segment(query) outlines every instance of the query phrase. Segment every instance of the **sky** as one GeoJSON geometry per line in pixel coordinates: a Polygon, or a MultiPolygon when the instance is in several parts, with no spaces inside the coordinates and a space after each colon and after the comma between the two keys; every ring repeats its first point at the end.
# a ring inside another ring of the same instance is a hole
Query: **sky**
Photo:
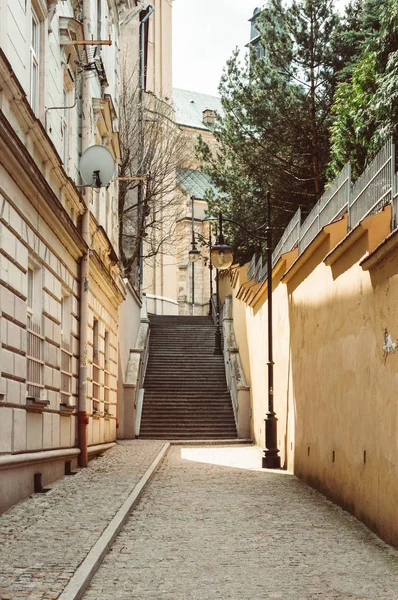
{"type": "MultiPolygon", "coordinates": [[[[248,20],[253,14],[254,8],[263,4],[264,0],[173,0],[173,87],[179,88],[211,95],[218,95],[218,86],[223,68],[236,46],[242,49],[248,43],[250,35],[250,24],[248,20]]],[[[344,4],[346,0],[335,0],[336,6],[344,4]]]]}

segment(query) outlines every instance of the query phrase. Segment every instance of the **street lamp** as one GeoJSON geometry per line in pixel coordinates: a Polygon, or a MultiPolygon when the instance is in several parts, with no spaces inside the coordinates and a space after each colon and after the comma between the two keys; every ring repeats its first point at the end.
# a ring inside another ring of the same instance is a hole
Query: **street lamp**
{"type": "Polygon", "coordinates": [[[195,291],[195,263],[199,260],[201,256],[200,251],[196,248],[195,237],[194,212],[194,198],[192,195],[191,200],[191,208],[192,230],[192,247],[188,254],[191,265],[191,280],[192,289],[191,293],[192,307],[192,315],[194,315],[195,291]]]}
{"type": "Polygon", "coordinates": [[[214,267],[218,270],[226,270],[232,265],[233,259],[233,254],[232,247],[225,244],[222,229],[223,219],[221,211],[219,214],[219,231],[217,243],[216,245],[210,248],[210,255],[211,261],[214,267]]]}
{"type": "MultiPolygon", "coordinates": [[[[267,363],[268,371],[268,409],[265,420],[265,446],[264,455],[262,458],[262,468],[280,469],[281,466],[280,461],[279,450],[277,444],[277,421],[276,414],[274,410],[273,343],[272,300],[272,244],[271,209],[270,192],[266,192],[267,217],[266,236],[265,238],[249,231],[243,226],[231,219],[224,219],[225,221],[230,222],[241,228],[250,235],[261,240],[266,240],[267,246],[266,250],[268,279],[267,301],[268,317],[268,359],[267,363]]],[[[225,245],[222,233],[222,217],[220,212],[219,218],[220,228],[220,233],[217,244],[211,248],[211,259],[215,267],[219,270],[226,270],[232,265],[233,259],[232,248],[225,245]]],[[[221,349],[221,331],[219,334],[220,338],[218,343],[217,332],[216,333],[215,355],[217,348],[217,343],[221,349]]],[[[218,330],[219,328],[219,316],[217,316],[218,330]]]]}
{"type": "Polygon", "coordinates": [[[228,269],[232,265],[233,255],[232,247],[225,244],[222,229],[223,218],[221,211],[219,214],[219,227],[217,244],[210,247],[210,259],[213,266],[217,269],[216,286],[217,305],[216,310],[216,321],[215,344],[214,355],[223,355],[221,341],[220,316],[219,295],[219,271],[228,269]]]}
{"type": "MultiPolygon", "coordinates": [[[[212,306],[213,286],[213,265],[209,256],[209,312],[209,316],[212,316],[213,310],[212,306]]],[[[212,233],[211,224],[209,221],[209,253],[212,246],[212,233]]]]}
{"type": "Polygon", "coordinates": [[[197,262],[200,259],[201,255],[200,251],[198,250],[197,250],[195,242],[194,242],[191,249],[188,254],[190,262],[193,263],[197,262]]]}

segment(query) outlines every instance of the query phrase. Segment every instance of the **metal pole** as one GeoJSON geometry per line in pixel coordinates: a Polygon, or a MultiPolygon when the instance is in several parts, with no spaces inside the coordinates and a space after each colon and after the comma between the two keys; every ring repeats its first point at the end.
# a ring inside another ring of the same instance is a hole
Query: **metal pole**
{"type": "MultiPolygon", "coordinates": [[[[88,466],[88,436],[89,414],[89,409],[87,397],[89,346],[88,341],[89,305],[90,257],[90,214],[89,209],[92,191],[86,188],[84,195],[85,205],[85,211],[82,216],[81,227],[82,236],[87,245],[87,249],[81,258],[80,277],[80,322],[79,331],[80,335],[79,344],[79,378],[78,401],[78,441],[80,450],[79,461],[79,466],[83,468],[88,466]]],[[[82,114],[90,114],[90,106],[91,98],[89,73],[84,71],[82,86],[82,114]]],[[[90,25],[90,0],[84,0],[82,8],[83,12],[84,39],[89,39],[90,25]]],[[[91,143],[91,132],[88,118],[81,120],[82,129],[81,134],[83,152],[91,143]]]]}
{"type": "Polygon", "coordinates": [[[210,257],[211,248],[212,244],[211,225],[209,222],[209,263],[210,289],[209,310],[209,316],[212,316],[213,311],[212,308],[213,284],[213,276],[212,272],[213,270],[213,266],[210,257]]]}
{"type": "Polygon", "coordinates": [[[194,310],[195,294],[194,277],[194,264],[192,261],[192,315],[194,314],[194,310]]]}
{"type": "Polygon", "coordinates": [[[216,323],[215,340],[215,344],[214,355],[222,355],[223,353],[221,343],[220,315],[219,287],[219,271],[217,268],[216,279],[216,323]]]}
{"type": "MultiPolygon", "coordinates": [[[[221,345],[220,315],[219,287],[219,271],[217,268],[216,283],[216,323],[215,340],[215,344],[214,355],[222,355],[223,353],[221,345]]],[[[224,243],[223,239],[222,228],[222,215],[220,211],[219,216],[219,225],[218,240],[218,244],[224,243]]]]}
{"type": "Polygon", "coordinates": [[[267,210],[267,248],[268,294],[267,302],[268,314],[268,409],[265,420],[265,446],[264,455],[262,458],[262,468],[280,469],[280,456],[278,456],[279,450],[277,446],[277,420],[274,408],[273,357],[273,330],[272,307],[272,240],[271,217],[271,210],[270,191],[266,193],[267,210]]]}
{"type": "MultiPolygon", "coordinates": [[[[195,247],[195,243],[194,224],[194,198],[192,195],[191,200],[191,204],[192,232],[192,249],[196,248],[195,247]]],[[[191,271],[192,277],[192,297],[191,295],[192,303],[192,315],[194,315],[194,300],[195,296],[194,277],[195,275],[194,262],[192,262],[192,267],[191,271]]]]}
{"type": "MultiPolygon", "coordinates": [[[[155,10],[154,4],[148,3],[147,8],[146,6],[147,13],[142,19],[140,24],[141,28],[140,68],[141,90],[141,132],[140,165],[140,170],[144,170],[145,154],[144,144],[145,136],[145,24],[155,10]]],[[[144,249],[143,238],[145,219],[143,203],[144,201],[144,182],[141,182],[138,187],[138,232],[140,236],[139,256],[138,260],[139,268],[139,293],[141,297],[143,283],[143,255],[144,249]]]]}

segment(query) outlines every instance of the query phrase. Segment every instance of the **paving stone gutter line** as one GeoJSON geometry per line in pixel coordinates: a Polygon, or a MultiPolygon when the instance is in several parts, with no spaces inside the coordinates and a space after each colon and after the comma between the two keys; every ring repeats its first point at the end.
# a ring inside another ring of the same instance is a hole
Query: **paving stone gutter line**
{"type": "Polygon", "coordinates": [[[58,596],[58,600],[80,600],[83,596],[95,574],[118,534],[127,520],[132,510],[139,500],[144,490],[162,461],[170,447],[170,443],[165,443],[161,450],[138,483],[134,488],[117,512],[100,537],[77,569],[62,593],[58,596]]]}

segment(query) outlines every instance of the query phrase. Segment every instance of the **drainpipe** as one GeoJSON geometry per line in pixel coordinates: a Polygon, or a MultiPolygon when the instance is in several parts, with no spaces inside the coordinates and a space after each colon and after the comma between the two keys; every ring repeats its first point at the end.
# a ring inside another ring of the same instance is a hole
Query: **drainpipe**
{"type": "MultiPolygon", "coordinates": [[[[86,208],[81,220],[82,236],[87,245],[87,251],[81,259],[80,280],[80,329],[79,352],[80,357],[79,374],[78,417],[78,441],[80,450],[79,467],[88,467],[88,453],[87,430],[89,419],[87,411],[87,375],[88,353],[89,291],[89,258],[90,236],[89,228],[90,218],[89,210],[91,189],[86,187],[84,194],[86,208]]],[[[86,150],[91,142],[90,114],[91,108],[91,99],[89,73],[83,71],[81,114],[81,127],[82,151],[86,150]]],[[[90,0],[83,0],[82,14],[85,39],[90,39],[90,0]]]]}
{"type": "MultiPolygon", "coordinates": [[[[154,11],[155,9],[154,4],[148,3],[146,7],[148,11],[141,21],[141,50],[140,54],[141,66],[141,106],[142,114],[141,112],[142,142],[143,142],[144,133],[145,129],[145,116],[144,112],[145,106],[145,48],[145,24],[154,11]]],[[[142,148],[143,151],[143,145],[142,148]]]]}
{"type": "MultiPolygon", "coordinates": [[[[145,24],[153,13],[155,9],[154,5],[148,2],[145,7],[148,11],[141,21],[141,45],[140,54],[141,88],[141,155],[140,168],[144,171],[144,145],[145,123],[145,24]]],[[[140,231],[143,218],[142,212],[143,210],[143,183],[141,183],[139,189],[139,208],[138,213],[139,231],[140,231]]],[[[140,276],[140,288],[142,291],[143,279],[143,240],[141,235],[140,248],[139,268],[140,276]]]]}

